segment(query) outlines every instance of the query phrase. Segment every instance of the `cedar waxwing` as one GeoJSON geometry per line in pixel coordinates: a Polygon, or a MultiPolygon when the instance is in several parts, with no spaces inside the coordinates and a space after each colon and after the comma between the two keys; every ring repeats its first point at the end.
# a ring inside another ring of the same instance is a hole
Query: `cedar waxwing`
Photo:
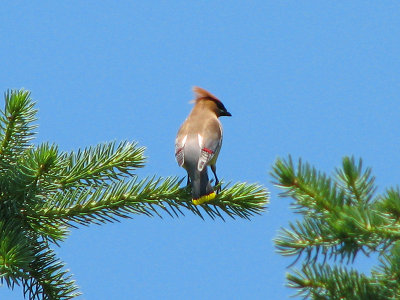
{"type": "Polygon", "coordinates": [[[196,96],[194,101],[195,105],[189,115],[180,128],[177,135],[175,143],[175,156],[179,166],[185,168],[188,174],[188,183],[191,183],[193,204],[198,205],[210,200],[214,199],[216,195],[208,177],[207,166],[209,165],[215,177],[217,186],[218,180],[216,173],[216,162],[222,143],[222,126],[218,118],[221,116],[232,116],[226,109],[222,102],[209,92],[199,87],[194,87],[193,90],[196,96]]]}

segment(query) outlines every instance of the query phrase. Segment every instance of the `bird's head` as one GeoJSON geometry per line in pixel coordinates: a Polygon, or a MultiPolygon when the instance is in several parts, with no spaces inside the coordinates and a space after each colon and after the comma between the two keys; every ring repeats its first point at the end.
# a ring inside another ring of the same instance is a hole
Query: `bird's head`
{"type": "Polygon", "coordinates": [[[202,101],[207,101],[206,105],[212,110],[213,110],[218,117],[223,116],[232,116],[230,112],[228,112],[223,103],[216,97],[207,91],[199,87],[194,87],[193,90],[196,96],[195,102],[202,101]]]}

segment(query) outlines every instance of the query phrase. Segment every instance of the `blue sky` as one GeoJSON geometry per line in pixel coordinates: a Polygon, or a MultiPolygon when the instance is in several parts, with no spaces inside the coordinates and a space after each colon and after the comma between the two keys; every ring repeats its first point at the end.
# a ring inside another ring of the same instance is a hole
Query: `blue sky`
{"type": "MultiPolygon", "coordinates": [[[[161,219],[138,216],[120,223],[72,230],[70,237],[56,251],[71,271],[84,294],[80,299],[286,299],[295,292],[285,287],[285,269],[293,260],[276,255],[272,240],[279,229],[295,218],[289,207],[290,200],[278,198],[278,190],[272,186],[269,172],[275,159],[290,154],[295,158],[301,157],[330,174],[346,154],[362,157],[365,164],[372,167],[380,192],[399,183],[400,173],[399,141],[400,105],[400,22],[399,1],[59,1],[7,1],[1,6],[0,91],[23,87],[31,91],[39,109],[39,133],[36,143],[48,141],[58,144],[62,150],[68,151],[108,141],[135,140],[147,148],[148,164],[138,175],[184,176],[185,172],[177,166],[174,157],[174,141],[177,130],[191,108],[192,86],[197,85],[207,89],[221,99],[233,117],[223,118],[224,142],[218,162],[218,175],[226,181],[259,182],[271,191],[271,203],[266,213],[251,220],[204,221],[191,215],[177,219],[161,219]]],[[[0,299],[23,299],[19,287],[11,293],[4,286],[0,290],[0,299]]]]}

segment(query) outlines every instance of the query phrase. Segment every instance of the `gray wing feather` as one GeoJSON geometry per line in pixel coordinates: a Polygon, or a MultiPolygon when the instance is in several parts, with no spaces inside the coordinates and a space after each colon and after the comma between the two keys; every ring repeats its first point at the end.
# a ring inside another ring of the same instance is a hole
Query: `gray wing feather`
{"type": "Polygon", "coordinates": [[[222,144],[222,127],[218,119],[216,119],[208,125],[207,130],[203,138],[203,145],[201,145],[201,152],[197,167],[200,172],[215,158],[216,159],[222,144]]]}

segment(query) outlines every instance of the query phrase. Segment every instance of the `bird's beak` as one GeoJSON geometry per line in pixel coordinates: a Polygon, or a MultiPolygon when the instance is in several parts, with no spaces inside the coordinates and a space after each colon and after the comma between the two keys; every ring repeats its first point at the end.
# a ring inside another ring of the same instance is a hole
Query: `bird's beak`
{"type": "Polygon", "coordinates": [[[230,113],[226,111],[227,112],[222,112],[221,111],[220,116],[232,116],[231,113],[230,113]]]}

